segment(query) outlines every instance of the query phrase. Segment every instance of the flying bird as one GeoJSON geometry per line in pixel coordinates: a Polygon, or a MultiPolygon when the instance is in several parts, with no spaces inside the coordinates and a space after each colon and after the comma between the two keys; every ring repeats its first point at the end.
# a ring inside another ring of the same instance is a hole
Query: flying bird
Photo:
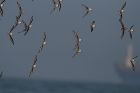
{"type": "Polygon", "coordinates": [[[2,17],[3,15],[3,11],[2,6],[4,6],[4,4],[3,4],[5,0],[2,0],[0,3],[0,12],[2,17]]]}
{"type": "Polygon", "coordinates": [[[22,23],[19,21],[19,17],[16,16],[16,18],[15,27],[20,24],[22,23]]]}
{"type": "Polygon", "coordinates": [[[136,56],[130,60],[131,66],[132,64],[133,71],[135,71],[135,65],[134,67],[135,58],[139,57],[137,56],[139,55],[136,56]]]}
{"type": "Polygon", "coordinates": [[[1,78],[3,74],[3,70],[0,74],[0,76],[1,78]]]}
{"type": "Polygon", "coordinates": [[[11,41],[13,44],[14,46],[14,41],[12,37],[13,33],[12,32],[14,28],[14,24],[13,26],[9,32],[8,31],[8,36],[9,36],[11,41]]]}
{"type": "Polygon", "coordinates": [[[134,25],[132,25],[129,30],[128,33],[129,31],[130,37],[132,40],[132,32],[135,30],[132,29],[134,25]]]}
{"type": "Polygon", "coordinates": [[[91,32],[92,32],[94,27],[95,27],[95,23],[94,25],[95,21],[93,21],[90,27],[91,28],[91,32]]]}
{"type": "Polygon", "coordinates": [[[46,43],[45,39],[46,41],[46,33],[44,31],[44,35],[42,45],[41,45],[39,50],[38,53],[43,49],[43,47],[46,43]]]}
{"type": "Polygon", "coordinates": [[[29,76],[30,77],[33,72],[33,71],[36,66],[37,58],[37,54],[34,60],[32,67],[31,65],[31,70],[29,76]]]}
{"type": "Polygon", "coordinates": [[[86,12],[84,16],[82,17],[85,17],[92,9],[82,4],[80,5],[82,5],[86,8],[86,12]]]}
{"type": "Polygon", "coordinates": [[[122,20],[122,14],[124,11],[124,7],[126,6],[126,2],[125,2],[120,10],[118,11],[120,15],[120,20],[122,20]]]}
{"type": "Polygon", "coordinates": [[[56,4],[57,3],[53,0],[52,1],[54,5],[53,7],[54,7],[50,13],[50,14],[60,5],[56,4]]]}
{"type": "Polygon", "coordinates": [[[18,18],[22,17],[21,16],[21,14],[25,13],[24,12],[21,7],[21,5],[17,2],[19,9],[19,14],[18,18]]]}
{"type": "Polygon", "coordinates": [[[77,54],[83,51],[79,49],[79,45],[77,43],[77,48],[76,52],[73,56],[72,58],[77,54]]]}
{"type": "Polygon", "coordinates": [[[121,40],[123,37],[126,29],[127,29],[124,25],[122,21],[122,20],[119,19],[120,23],[122,27],[121,29],[122,31],[121,40]]]}

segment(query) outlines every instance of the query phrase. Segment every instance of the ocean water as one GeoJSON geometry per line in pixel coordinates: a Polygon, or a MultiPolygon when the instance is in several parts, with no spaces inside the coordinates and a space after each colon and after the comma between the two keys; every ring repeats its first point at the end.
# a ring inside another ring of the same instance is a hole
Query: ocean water
{"type": "Polygon", "coordinates": [[[0,93],[140,93],[140,84],[123,84],[125,83],[119,84],[107,83],[89,82],[77,82],[55,81],[43,80],[27,79],[23,79],[5,78],[0,78],[0,93]]]}

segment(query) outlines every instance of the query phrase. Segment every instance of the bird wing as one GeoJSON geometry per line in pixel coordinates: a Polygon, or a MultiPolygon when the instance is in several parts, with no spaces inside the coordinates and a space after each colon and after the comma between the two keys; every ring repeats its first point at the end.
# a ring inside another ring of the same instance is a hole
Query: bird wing
{"type": "Polygon", "coordinates": [[[21,5],[17,2],[18,6],[20,11],[22,11],[21,5]]]}
{"type": "Polygon", "coordinates": [[[1,78],[3,74],[3,70],[0,75],[1,78]]]}
{"type": "Polygon", "coordinates": [[[50,14],[57,8],[54,7],[50,13],[50,14]]]}
{"type": "Polygon", "coordinates": [[[83,5],[87,10],[88,8],[88,7],[82,4],[80,5],[83,5]]]}
{"type": "Polygon", "coordinates": [[[22,20],[22,21],[26,30],[27,27],[27,24],[22,20]]]}
{"type": "Polygon", "coordinates": [[[122,39],[124,35],[124,30],[122,28],[122,32],[121,39],[122,39]]]}
{"type": "Polygon", "coordinates": [[[77,34],[76,36],[77,42],[79,42],[79,38],[77,34]]]}
{"type": "Polygon", "coordinates": [[[38,53],[42,50],[43,46],[43,42],[42,45],[41,45],[39,50],[38,53]]]}
{"type": "Polygon", "coordinates": [[[55,4],[57,3],[53,0],[52,0],[53,4],[55,4]]]}
{"type": "Polygon", "coordinates": [[[77,51],[73,56],[72,58],[78,53],[77,51]]]}
{"type": "Polygon", "coordinates": [[[125,28],[123,23],[122,20],[119,19],[120,22],[122,27],[122,33],[121,40],[123,38],[124,34],[124,28],[125,28]]]}
{"type": "Polygon", "coordinates": [[[21,13],[19,13],[18,18],[18,20],[21,16],[21,13]]]}
{"type": "Polygon", "coordinates": [[[44,37],[43,38],[45,42],[46,39],[46,32],[44,32],[44,37]]]}
{"type": "Polygon", "coordinates": [[[83,17],[85,17],[89,12],[88,10],[83,17]]]}
{"type": "Polygon", "coordinates": [[[129,32],[131,40],[132,38],[132,33],[130,32],[129,32]]]}
{"type": "Polygon", "coordinates": [[[120,19],[118,20],[122,20],[123,16],[122,17],[122,13],[120,13],[120,19]]]}
{"type": "Polygon", "coordinates": [[[11,33],[12,31],[13,30],[15,26],[13,25],[10,31],[11,33]]]}
{"type": "Polygon", "coordinates": [[[59,10],[60,12],[61,8],[61,2],[58,0],[59,10]]]}
{"type": "Polygon", "coordinates": [[[33,20],[33,15],[31,18],[28,26],[31,25],[31,24],[33,20]]]}
{"type": "Polygon", "coordinates": [[[20,18],[16,16],[16,21],[20,20],[18,19],[20,18]]]}
{"type": "Polygon", "coordinates": [[[122,9],[126,6],[126,2],[125,2],[121,9],[122,9]]]}
{"type": "Polygon", "coordinates": [[[133,25],[129,28],[132,29],[134,25],[133,25]]]}
{"type": "Polygon", "coordinates": [[[135,71],[135,67],[132,61],[131,63],[133,70],[134,71],[135,71]]]}
{"type": "Polygon", "coordinates": [[[2,0],[1,3],[2,4],[5,0],[2,0]]]}
{"type": "Polygon", "coordinates": [[[29,76],[30,77],[33,72],[33,68],[32,66],[29,76]]]}
{"type": "Polygon", "coordinates": [[[123,28],[124,28],[124,24],[123,24],[122,20],[119,19],[120,23],[122,27],[123,28]]]}
{"type": "Polygon", "coordinates": [[[28,32],[29,28],[28,26],[28,30],[25,30],[24,37],[28,32]]]}
{"type": "Polygon", "coordinates": [[[37,61],[37,54],[36,57],[35,57],[33,65],[35,65],[37,61]]]}
{"type": "Polygon", "coordinates": [[[91,23],[94,24],[96,22],[94,21],[91,23]]]}
{"type": "Polygon", "coordinates": [[[14,45],[14,41],[11,35],[10,34],[10,39],[13,45],[14,45]]]}
{"type": "Polygon", "coordinates": [[[79,49],[79,44],[77,42],[73,50],[78,49],[79,49]]]}
{"type": "Polygon", "coordinates": [[[77,34],[74,30],[73,32],[76,38],[77,34]]]}
{"type": "Polygon", "coordinates": [[[93,27],[91,27],[91,33],[93,31],[93,27]]]}
{"type": "Polygon", "coordinates": [[[74,30],[73,32],[77,40],[79,39],[79,38],[76,32],[74,30]]]}
{"type": "Polygon", "coordinates": [[[1,6],[0,8],[1,16],[3,16],[3,10],[1,6]]]}
{"type": "Polygon", "coordinates": [[[138,56],[138,55],[133,58],[134,59],[138,57],[138,56]]]}

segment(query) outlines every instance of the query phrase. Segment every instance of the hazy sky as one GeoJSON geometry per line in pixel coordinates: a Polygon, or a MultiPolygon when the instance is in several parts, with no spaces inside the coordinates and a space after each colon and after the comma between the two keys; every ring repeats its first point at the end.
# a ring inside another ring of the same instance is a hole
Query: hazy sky
{"type": "MultiPolygon", "coordinates": [[[[115,63],[124,63],[125,59],[127,55],[127,48],[128,44],[133,44],[133,56],[140,54],[140,46],[139,42],[140,38],[140,25],[139,27],[140,19],[140,5],[140,1],[127,0],[125,11],[123,14],[123,22],[126,27],[129,28],[134,25],[133,39],[131,40],[129,36],[128,30],[126,30],[125,34],[123,39],[121,41],[121,36],[122,32],[121,30],[121,26],[119,22],[119,15],[118,11],[122,6],[126,0],[63,0],[62,4],[62,8],[60,12],[56,9],[50,16],[49,14],[53,8],[53,4],[51,0],[33,0],[35,1],[27,0],[5,0],[3,8],[4,13],[2,18],[0,15],[0,51],[0,71],[4,71],[3,77],[17,77],[28,78],[35,56],[38,55],[37,66],[34,70],[33,74],[30,78],[48,79],[65,80],[77,80],[88,81],[113,82],[117,82],[122,81],[118,74],[114,66],[115,63]],[[16,16],[18,15],[19,11],[16,1],[20,2],[22,9],[26,12],[21,16],[20,21],[23,20],[28,24],[32,14],[34,18],[32,25],[34,26],[29,30],[29,33],[24,37],[24,33],[18,34],[16,33],[25,29],[23,24],[18,25],[13,31],[13,38],[15,42],[13,46],[7,34],[8,32],[15,23],[16,16]],[[72,30],[76,31],[78,35],[82,40],[79,45],[82,52],[78,54],[73,58],[71,57],[75,54],[74,48],[76,39],[72,31],[72,30]],[[39,48],[42,42],[44,32],[46,32],[47,37],[46,38],[47,43],[39,54],[38,53],[39,48]],[[80,4],[83,4],[93,9],[88,15],[82,18],[85,13],[85,8],[80,4]],[[95,22],[96,26],[92,33],[90,31],[90,26],[93,20],[95,22]]],[[[136,62],[140,62],[139,56],[136,60],[136,62]]]]}

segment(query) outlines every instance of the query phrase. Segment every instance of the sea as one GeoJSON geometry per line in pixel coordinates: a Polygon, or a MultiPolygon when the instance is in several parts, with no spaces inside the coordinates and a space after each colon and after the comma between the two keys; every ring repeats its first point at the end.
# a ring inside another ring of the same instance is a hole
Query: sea
{"type": "Polygon", "coordinates": [[[79,82],[65,81],[47,80],[32,79],[10,78],[2,78],[1,76],[0,81],[0,93],[140,93],[140,84],[124,83],[111,83],[87,82],[79,82]]]}

